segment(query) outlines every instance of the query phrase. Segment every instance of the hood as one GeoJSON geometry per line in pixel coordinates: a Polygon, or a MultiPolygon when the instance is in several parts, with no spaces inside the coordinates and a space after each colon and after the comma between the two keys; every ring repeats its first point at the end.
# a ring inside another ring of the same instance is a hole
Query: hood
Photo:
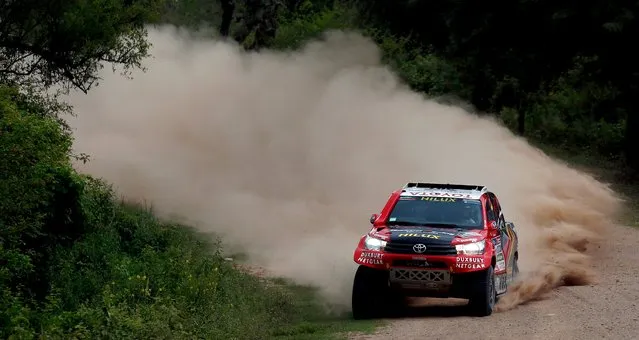
{"type": "Polygon", "coordinates": [[[439,244],[445,245],[443,244],[475,242],[485,238],[486,235],[484,230],[460,230],[449,228],[419,227],[403,227],[397,228],[387,229],[389,240],[392,243],[408,243],[412,244],[416,243],[439,244]]]}

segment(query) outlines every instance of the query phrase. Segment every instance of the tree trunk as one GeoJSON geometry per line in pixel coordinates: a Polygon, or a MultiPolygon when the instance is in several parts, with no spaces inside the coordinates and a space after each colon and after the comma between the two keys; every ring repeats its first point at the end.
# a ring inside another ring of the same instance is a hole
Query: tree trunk
{"type": "Polygon", "coordinates": [[[229,35],[230,31],[230,27],[234,13],[235,9],[235,5],[234,0],[221,0],[222,14],[222,19],[221,24],[219,30],[220,35],[226,39],[229,35]]]}
{"type": "Polygon", "coordinates": [[[520,136],[524,136],[525,134],[525,127],[526,113],[526,109],[524,106],[520,106],[518,110],[517,109],[518,117],[517,131],[520,136]]]}
{"type": "Polygon", "coordinates": [[[484,79],[480,79],[480,82],[476,82],[476,86],[473,88],[471,101],[472,103],[480,114],[487,114],[491,107],[490,99],[492,95],[492,89],[484,79]]]}

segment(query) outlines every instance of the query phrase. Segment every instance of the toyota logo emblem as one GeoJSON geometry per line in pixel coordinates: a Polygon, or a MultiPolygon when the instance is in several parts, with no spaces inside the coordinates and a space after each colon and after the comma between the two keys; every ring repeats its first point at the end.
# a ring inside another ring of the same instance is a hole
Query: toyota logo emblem
{"type": "Polygon", "coordinates": [[[417,253],[422,253],[426,251],[426,246],[423,244],[415,244],[413,247],[414,252],[417,253]]]}

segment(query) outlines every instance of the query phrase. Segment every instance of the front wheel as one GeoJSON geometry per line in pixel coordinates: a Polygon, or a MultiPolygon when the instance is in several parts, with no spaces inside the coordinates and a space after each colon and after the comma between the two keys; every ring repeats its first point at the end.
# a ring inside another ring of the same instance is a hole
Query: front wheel
{"type": "Polygon", "coordinates": [[[474,296],[470,298],[469,305],[474,314],[478,316],[488,316],[492,314],[497,298],[496,293],[494,269],[492,266],[480,274],[482,275],[475,282],[474,296]]]}
{"type": "Polygon", "coordinates": [[[364,319],[369,319],[383,316],[383,315],[392,311],[396,299],[388,284],[388,272],[374,269],[360,265],[356,272],[353,284],[352,297],[352,308],[353,318],[357,320],[364,319]]]}

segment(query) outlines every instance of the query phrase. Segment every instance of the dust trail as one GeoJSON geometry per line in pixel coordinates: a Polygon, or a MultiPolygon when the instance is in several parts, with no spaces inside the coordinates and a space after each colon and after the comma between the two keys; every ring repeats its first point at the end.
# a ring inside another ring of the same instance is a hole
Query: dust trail
{"type": "Polygon", "coordinates": [[[181,215],[202,229],[219,233],[232,245],[244,248],[254,263],[299,282],[319,285],[332,306],[349,308],[351,284],[355,267],[351,257],[359,236],[367,231],[369,215],[381,208],[392,189],[414,180],[477,183],[486,184],[500,196],[508,218],[516,223],[521,237],[521,269],[527,277],[514,293],[502,300],[503,309],[537,297],[565,280],[572,282],[589,281],[592,273],[582,248],[604,232],[619,204],[613,193],[597,181],[550,159],[491,120],[481,119],[457,107],[440,105],[406,88],[380,61],[380,54],[375,44],[354,33],[330,32],[324,41],[313,42],[293,54],[267,52],[248,54],[227,43],[192,39],[168,27],[151,31],[154,59],[148,59],[149,73],[136,75],[133,81],[105,72],[105,81],[88,95],[74,94],[70,99],[79,116],[69,122],[76,128],[75,151],[90,153],[94,160],[77,168],[113,182],[123,196],[136,200],[150,200],[163,216],[181,215]]]}

